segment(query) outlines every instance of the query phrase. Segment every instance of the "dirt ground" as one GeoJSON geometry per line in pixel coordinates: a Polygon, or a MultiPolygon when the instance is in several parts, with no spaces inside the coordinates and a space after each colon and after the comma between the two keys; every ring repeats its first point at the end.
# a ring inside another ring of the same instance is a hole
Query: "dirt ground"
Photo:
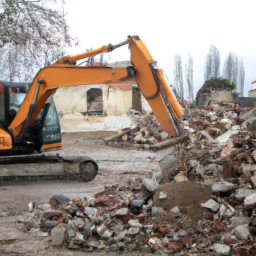
{"type": "Polygon", "coordinates": [[[207,201],[211,198],[211,191],[210,187],[188,181],[184,181],[177,183],[173,182],[161,185],[157,188],[153,198],[154,205],[162,208],[168,212],[169,214],[165,216],[161,216],[161,219],[165,219],[170,221],[176,217],[170,210],[177,205],[180,211],[180,215],[183,220],[183,228],[193,227],[197,225],[197,222],[203,218],[203,213],[201,203],[205,203],[207,201]],[[167,195],[167,199],[159,199],[160,191],[167,195]]]}
{"type": "MultiPolygon", "coordinates": [[[[99,173],[93,181],[86,183],[71,181],[56,181],[24,182],[12,182],[0,184],[0,255],[59,255],[68,256],[75,255],[79,256],[85,254],[81,252],[68,251],[65,247],[61,249],[49,247],[48,239],[35,234],[23,233],[14,226],[17,219],[25,217],[20,214],[28,209],[28,202],[34,202],[37,204],[42,203],[47,203],[52,196],[57,193],[61,193],[72,199],[85,196],[92,195],[102,190],[105,184],[116,182],[121,183],[136,177],[147,177],[151,178],[153,173],[157,173],[161,172],[161,162],[166,167],[165,159],[174,153],[172,148],[166,149],[159,152],[149,152],[133,150],[111,148],[104,145],[101,137],[112,135],[103,133],[92,134],[86,133],[63,134],[63,148],[57,152],[63,155],[80,155],[92,157],[99,164],[99,173]]],[[[96,254],[101,256],[101,253],[96,254]]]]}

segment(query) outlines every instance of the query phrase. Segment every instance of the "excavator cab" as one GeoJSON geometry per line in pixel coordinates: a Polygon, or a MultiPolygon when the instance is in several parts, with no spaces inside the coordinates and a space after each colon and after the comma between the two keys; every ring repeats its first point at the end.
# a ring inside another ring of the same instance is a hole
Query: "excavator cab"
{"type": "Polygon", "coordinates": [[[29,127],[29,131],[26,135],[26,144],[17,145],[13,146],[13,139],[10,132],[9,133],[8,127],[15,117],[28,92],[30,85],[29,83],[16,83],[0,82],[0,153],[6,153],[6,151],[20,151],[25,153],[32,152],[35,150],[39,151],[41,149],[48,149],[48,148],[61,146],[61,134],[60,125],[55,105],[52,97],[49,98],[40,112],[33,124],[29,127]]]}

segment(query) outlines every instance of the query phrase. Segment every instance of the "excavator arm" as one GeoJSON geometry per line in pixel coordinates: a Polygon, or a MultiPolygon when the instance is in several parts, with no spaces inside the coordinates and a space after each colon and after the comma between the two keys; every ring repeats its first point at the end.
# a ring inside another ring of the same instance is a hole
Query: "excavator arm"
{"type": "Polygon", "coordinates": [[[47,100],[58,88],[63,87],[83,85],[100,84],[117,81],[130,76],[135,76],[139,87],[152,109],[155,115],[162,127],[169,135],[169,137],[174,137],[182,135],[183,131],[180,125],[179,118],[183,113],[176,99],[170,89],[165,79],[162,71],[154,68],[155,62],[143,42],[138,36],[129,36],[127,40],[119,44],[104,46],[98,49],[90,51],[74,56],[67,56],[60,59],[54,64],[40,70],[35,77],[20,109],[8,128],[14,139],[14,143],[21,143],[24,138],[25,131],[35,120],[47,100]],[[131,62],[133,66],[125,68],[100,67],[82,67],[74,65],[77,60],[92,57],[103,52],[109,52],[128,43],[131,51],[131,62]]]}
{"type": "Polygon", "coordinates": [[[21,138],[27,126],[33,124],[39,113],[47,100],[58,88],[63,87],[83,85],[100,84],[122,79],[130,76],[129,72],[133,72],[132,68],[119,68],[97,67],[81,67],[65,65],[50,65],[45,68],[40,70],[35,77],[29,90],[17,114],[9,127],[9,129],[17,143],[21,138]]]}
{"type": "Polygon", "coordinates": [[[120,43],[115,45],[110,44],[108,45],[103,46],[100,48],[85,52],[85,53],[80,54],[72,56],[66,56],[61,58],[55,63],[56,65],[61,64],[76,64],[76,61],[87,58],[94,57],[94,56],[102,53],[106,53],[111,52],[117,48],[118,48],[128,43],[127,39],[126,41],[120,43]]]}

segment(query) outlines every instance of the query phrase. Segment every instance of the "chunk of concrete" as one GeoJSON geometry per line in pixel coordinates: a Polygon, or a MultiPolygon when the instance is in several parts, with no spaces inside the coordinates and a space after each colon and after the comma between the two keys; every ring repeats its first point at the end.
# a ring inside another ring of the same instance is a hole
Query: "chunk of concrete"
{"type": "Polygon", "coordinates": [[[66,238],[67,238],[68,234],[67,228],[64,226],[56,226],[58,227],[54,227],[51,231],[51,234],[52,242],[54,246],[58,247],[62,246],[63,243],[66,238]]]}
{"type": "Polygon", "coordinates": [[[243,216],[239,217],[233,216],[231,219],[232,227],[236,227],[240,225],[247,224],[251,223],[250,222],[250,217],[245,217],[243,216]]]}
{"type": "Polygon", "coordinates": [[[140,228],[129,228],[126,234],[128,235],[126,236],[133,236],[137,235],[140,231],[140,228]]]}
{"type": "Polygon", "coordinates": [[[167,197],[167,195],[165,193],[161,192],[160,191],[159,198],[160,199],[166,199],[167,197]]]}
{"type": "Polygon", "coordinates": [[[151,211],[152,216],[155,216],[163,213],[164,211],[164,209],[160,207],[152,207],[152,213],[151,211]]]}
{"type": "Polygon", "coordinates": [[[217,254],[222,255],[229,255],[230,251],[230,247],[228,245],[215,243],[215,244],[210,247],[210,249],[215,251],[217,254]]]}
{"type": "Polygon", "coordinates": [[[236,200],[241,200],[245,199],[248,195],[255,193],[256,193],[256,190],[248,189],[240,188],[242,189],[238,189],[236,192],[235,197],[236,200]]]}
{"type": "Polygon", "coordinates": [[[142,184],[146,189],[146,190],[150,192],[154,192],[156,190],[157,186],[155,182],[151,179],[145,178],[147,179],[143,179],[142,184]]]}
{"type": "Polygon", "coordinates": [[[232,126],[232,128],[214,140],[216,141],[216,142],[221,144],[225,144],[226,142],[230,137],[231,136],[239,133],[240,129],[240,125],[234,125],[236,126],[232,126]]]}
{"type": "Polygon", "coordinates": [[[142,224],[139,223],[139,220],[130,219],[128,222],[128,224],[129,226],[134,228],[138,228],[142,227],[142,224]]]}
{"type": "Polygon", "coordinates": [[[85,225],[85,222],[81,219],[73,219],[73,221],[72,221],[77,228],[81,225],[85,225]]]}
{"type": "Polygon", "coordinates": [[[230,205],[226,203],[226,205],[222,204],[221,205],[219,211],[220,216],[226,215],[224,216],[230,217],[234,215],[235,211],[235,209],[230,205]]]}
{"type": "Polygon", "coordinates": [[[248,225],[246,224],[242,225],[240,225],[235,228],[232,233],[236,236],[237,239],[242,240],[247,240],[250,234],[249,230],[248,229],[248,225]]]}
{"type": "Polygon", "coordinates": [[[256,193],[255,193],[248,195],[244,200],[244,206],[247,208],[253,208],[256,204],[256,193]]]}
{"type": "Polygon", "coordinates": [[[215,212],[216,210],[217,212],[220,206],[219,203],[218,203],[212,199],[209,199],[206,203],[202,203],[201,205],[204,209],[205,208],[209,209],[215,212]]]}
{"type": "Polygon", "coordinates": [[[129,210],[128,208],[121,208],[116,211],[116,216],[124,216],[128,214],[129,210]]]}
{"type": "Polygon", "coordinates": [[[85,207],[84,209],[84,213],[89,217],[95,217],[97,214],[97,209],[92,207],[85,207]]]}
{"type": "Polygon", "coordinates": [[[235,185],[231,183],[225,181],[222,181],[218,182],[214,184],[213,183],[212,190],[214,192],[227,192],[233,190],[235,187],[235,185]]]}
{"type": "Polygon", "coordinates": [[[252,183],[254,189],[255,187],[256,189],[256,176],[252,176],[250,179],[252,183]]]}
{"type": "Polygon", "coordinates": [[[180,211],[178,206],[174,206],[176,207],[173,207],[170,211],[178,216],[180,212],[180,211]]]}

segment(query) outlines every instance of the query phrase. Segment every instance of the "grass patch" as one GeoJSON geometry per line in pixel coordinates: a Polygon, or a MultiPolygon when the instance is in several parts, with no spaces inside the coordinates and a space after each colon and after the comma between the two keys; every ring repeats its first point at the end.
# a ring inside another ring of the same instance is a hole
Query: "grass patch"
{"type": "Polygon", "coordinates": [[[17,241],[17,239],[3,239],[1,240],[0,241],[0,245],[4,245],[13,243],[17,241]]]}

